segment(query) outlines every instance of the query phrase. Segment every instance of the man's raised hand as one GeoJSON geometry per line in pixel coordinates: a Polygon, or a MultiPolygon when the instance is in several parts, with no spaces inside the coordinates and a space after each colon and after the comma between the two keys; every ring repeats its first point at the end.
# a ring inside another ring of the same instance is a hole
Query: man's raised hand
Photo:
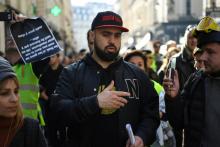
{"type": "Polygon", "coordinates": [[[121,107],[125,106],[125,105],[128,101],[123,97],[130,96],[130,93],[128,92],[120,91],[116,91],[112,90],[114,89],[114,81],[110,81],[112,82],[100,93],[99,93],[97,97],[98,101],[99,107],[103,109],[117,109],[121,107]]]}

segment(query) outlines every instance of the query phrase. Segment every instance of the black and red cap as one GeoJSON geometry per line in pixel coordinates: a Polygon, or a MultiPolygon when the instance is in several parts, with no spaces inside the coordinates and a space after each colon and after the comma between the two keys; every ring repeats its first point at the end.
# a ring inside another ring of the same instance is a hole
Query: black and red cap
{"type": "Polygon", "coordinates": [[[105,28],[112,27],[120,29],[123,32],[128,32],[129,30],[127,28],[123,27],[123,21],[120,15],[117,14],[111,11],[106,11],[104,12],[99,12],[94,19],[92,23],[91,28],[92,31],[99,28],[105,28]]]}

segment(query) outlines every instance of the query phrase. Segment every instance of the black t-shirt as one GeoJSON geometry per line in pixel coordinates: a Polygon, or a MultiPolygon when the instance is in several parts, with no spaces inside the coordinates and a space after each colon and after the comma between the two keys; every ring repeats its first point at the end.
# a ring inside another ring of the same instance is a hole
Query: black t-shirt
{"type": "MultiPolygon", "coordinates": [[[[94,129],[93,144],[92,146],[95,147],[116,147],[119,145],[118,136],[118,111],[116,110],[102,110],[100,115],[98,117],[96,122],[95,123],[94,129]]],[[[114,73],[107,69],[108,70],[101,70],[100,73],[100,77],[99,92],[103,91],[111,82],[113,79],[114,81],[114,73]]]]}

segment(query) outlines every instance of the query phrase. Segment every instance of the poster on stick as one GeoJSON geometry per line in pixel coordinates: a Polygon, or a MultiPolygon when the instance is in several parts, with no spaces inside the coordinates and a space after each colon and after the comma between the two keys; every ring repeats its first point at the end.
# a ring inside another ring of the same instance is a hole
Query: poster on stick
{"type": "Polygon", "coordinates": [[[25,19],[24,21],[11,24],[10,29],[10,31],[14,40],[18,50],[24,62],[27,63],[35,62],[55,54],[61,50],[61,49],[54,36],[48,26],[42,18],[38,17],[39,18],[29,19],[25,19]]]}

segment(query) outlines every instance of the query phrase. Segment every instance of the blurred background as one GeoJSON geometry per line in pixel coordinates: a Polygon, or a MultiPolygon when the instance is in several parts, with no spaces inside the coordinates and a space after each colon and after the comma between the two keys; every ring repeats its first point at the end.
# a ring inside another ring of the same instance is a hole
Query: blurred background
{"type": "MultiPolygon", "coordinates": [[[[160,40],[163,44],[169,40],[173,40],[180,44],[181,44],[185,28],[190,24],[194,25],[203,17],[207,15],[213,16],[218,20],[220,20],[220,0],[113,0],[109,1],[103,0],[32,0],[0,0],[0,12],[5,11],[12,10],[29,17],[43,17],[48,23],[60,45],[64,50],[65,54],[73,52],[78,52],[85,48],[88,52],[87,37],[87,32],[90,28],[93,19],[97,12],[110,10],[118,13],[123,17],[125,27],[129,28],[130,32],[123,34],[122,52],[130,46],[134,46],[138,49],[146,48],[151,49],[153,40],[160,40]]],[[[0,51],[4,52],[7,38],[11,35],[8,30],[10,23],[1,21],[0,24],[0,51]]]]}

